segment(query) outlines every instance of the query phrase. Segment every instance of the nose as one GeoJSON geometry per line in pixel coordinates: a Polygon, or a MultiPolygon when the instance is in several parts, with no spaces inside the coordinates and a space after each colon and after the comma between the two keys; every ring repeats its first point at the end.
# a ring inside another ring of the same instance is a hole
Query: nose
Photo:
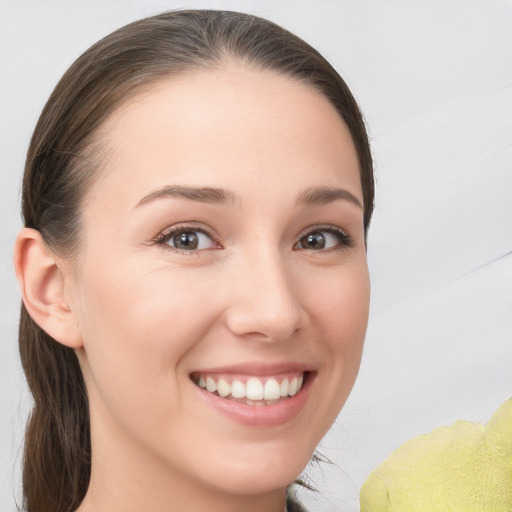
{"type": "Polygon", "coordinates": [[[230,304],[226,312],[226,323],[229,330],[237,336],[269,342],[284,341],[290,339],[307,324],[307,314],[300,296],[298,283],[286,262],[277,249],[273,250],[267,247],[245,256],[238,263],[237,269],[231,277],[230,296],[230,304]]]}

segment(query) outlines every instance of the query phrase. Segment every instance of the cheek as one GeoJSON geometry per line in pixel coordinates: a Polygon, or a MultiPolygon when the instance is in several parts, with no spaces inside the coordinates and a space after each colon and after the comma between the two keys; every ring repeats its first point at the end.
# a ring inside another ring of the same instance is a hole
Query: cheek
{"type": "Polygon", "coordinates": [[[368,319],[370,290],[368,270],[365,259],[361,258],[352,264],[341,266],[333,271],[333,275],[327,276],[319,282],[318,293],[312,299],[310,310],[314,316],[311,321],[316,325],[318,336],[318,350],[322,352],[325,365],[322,379],[325,392],[325,403],[330,404],[329,412],[325,415],[333,421],[349,395],[359,370],[368,319]]]}
{"type": "Polygon", "coordinates": [[[322,399],[309,424],[312,439],[317,443],[335,420],[349,395],[355,381],[359,368],[368,320],[370,287],[368,271],[365,258],[362,257],[352,263],[332,268],[329,272],[316,273],[315,286],[310,283],[304,283],[304,290],[315,290],[315,293],[308,293],[307,307],[311,324],[316,353],[321,354],[320,360],[324,363],[317,376],[317,389],[321,390],[322,399]]]}
{"type": "Polygon", "coordinates": [[[112,413],[127,416],[134,414],[142,421],[149,422],[151,416],[158,421],[169,417],[169,409],[175,405],[170,397],[179,397],[177,390],[183,381],[179,363],[203,336],[215,318],[215,303],[211,301],[202,305],[201,316],[197,316],[198,298],[204,292],[191,276],[169,272],[157,272],[145,273],[143,269],[127,269],[103,268],[87,281],[81,315],[81,325],[91,387],[95,388],[100,403],[104,403],[112,413]],[[147,420],[142,419],[147,409],[147,420]]]}
{"type": "Polygon", "coordinates": [[[207,323],[209,311],[202,310],[202,314],[199,318],[197,314],[198,303],[201,297],[208,293],[205,281],[196,279],[189,273],[177,272],[167,269],[163,271],[153,270],[146,272],[140,267],[117,272],[113,268],[97,272],[87,283],[83,312],[86,319],[82,331],[94,330],[96,335],[89,335],[91,342],[95,344],[95,338],[109,336],[109,346],[118,342],[126,348],[129,344],[148,350],[154,349],[172,354],[180,349],[179,336],[185,331],[201,330],[203,323],[207,323]]]}
{"type": "Polygon", "coordinates": [[[315,286],[316,293],[310,296],[309,305],[309,310],[312,316],[312,322],[321,330],[321,338],[324,342],[325,347],[331,354],[346,355],[354,350],[356,354],[361,351],[368,322],[370,288],[368,271],[365,259],[361,261],[334,269],[331,275],[326,274],[322,277],[317,279],[315,286]]]}

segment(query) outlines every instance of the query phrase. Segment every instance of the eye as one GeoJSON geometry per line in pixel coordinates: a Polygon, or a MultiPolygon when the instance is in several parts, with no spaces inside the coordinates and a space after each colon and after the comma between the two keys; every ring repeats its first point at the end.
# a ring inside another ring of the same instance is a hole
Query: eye
{"type": "Polygon", "coordinates": [[[214,240],[212,236],[205,231],[194,227],[181,227],[172,229],[160,235],[155,239],[155,243],[174,249],[180,252],[194,252],[211,249],[220,248],[219,244],[214,240]]]}
{"type": "Polygon", "coordinates": [[[353,240],[350,235],[340,228],[333,226],[328,227],[317,227],[302,236],[294,247],[296,249],[306,249],[314,251],[318,251],[336,248],[341,248],[353,246],[353,240]]]}

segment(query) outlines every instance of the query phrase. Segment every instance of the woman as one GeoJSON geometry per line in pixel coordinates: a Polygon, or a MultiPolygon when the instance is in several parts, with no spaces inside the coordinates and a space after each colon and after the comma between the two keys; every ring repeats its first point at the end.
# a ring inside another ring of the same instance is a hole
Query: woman
{"type": "Polygon", "coordinates": [[[368,314],[369,288],[365,239],[373,208],[372,163],[365,127],[353,96],[335,70],[309,45],[270,22],[236,12],[184,11],[164,14],[128,25],[95,44],[70,67],[46,104],[30,144],[23,183],[24,228],[16,239],[15,264],[24,302],[20,324],[20,349],[22,362],[35,403],[26,434],[24,477],[25,506],[29,512],[62,511],[283,511],[287,489],[298,476],[346,400],[358,371],[368,314]]]}

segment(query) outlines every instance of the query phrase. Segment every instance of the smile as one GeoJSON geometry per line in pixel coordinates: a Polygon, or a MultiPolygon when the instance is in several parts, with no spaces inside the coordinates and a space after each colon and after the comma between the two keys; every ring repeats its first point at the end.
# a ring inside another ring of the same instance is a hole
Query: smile
{"type": "Polygon", "coordinates": [[[223,374],[210,375],[201,373],[192,373],[191,378],[196,385],[210,393],[225,399],[252,406],[264,406],[274,405],[295,396],[301,389],[307,372],[291,372],[277,376],[271,376],[261,377],[259,376],[223,374]]]}
{"type": "Polygon", "coordinates": [[[289,363],[266,364],[262,363],[248,363],[239,365],[195,370],[188,375],[199,397],[211,408],[232,421],[246,427],[276,427],[291,423],[300,415],[308,402],[318,372],[317,368],[309,364],[289,363]]]}

